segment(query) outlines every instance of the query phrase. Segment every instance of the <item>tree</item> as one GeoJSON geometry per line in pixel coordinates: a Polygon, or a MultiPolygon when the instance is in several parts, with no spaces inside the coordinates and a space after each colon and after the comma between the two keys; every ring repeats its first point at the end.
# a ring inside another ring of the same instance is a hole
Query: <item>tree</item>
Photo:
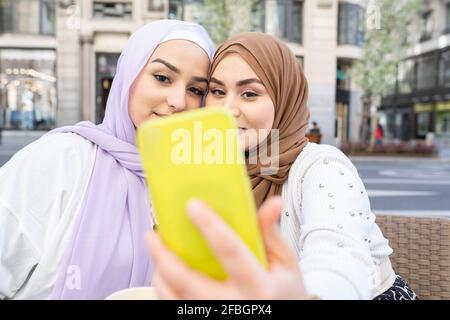
{"type": "Polygon", "coordinates": [[[370,0],[367,7],[366,13],[365,40],[363,51],[362,58],[355,63],[351,73],[353,80],[363,91],[363,109],[360,139],[365,142],[368,133],[370,133],[370,149],[373,149],[375,142],[375,131],[377,126],[376,107],[377,103],[395,84],[398,64],[403,60],[414,39],[410,35],[413,27],[412,23],[417,15],[421,4],[421,0],[370,0]],[[367,123],[370,118],[371,128],[368,128],[367,123]]]}
{"type": "Polygon", "coordinates": [[[231,36],[243,32],[255,30],[259,24],[259,19],[261,12],[261,7],[265,1],[257,0],[204,0],[204,11],[203,16],[200,22],[209,32],[212,38],[217,45],[223,42],[231,36]]]}

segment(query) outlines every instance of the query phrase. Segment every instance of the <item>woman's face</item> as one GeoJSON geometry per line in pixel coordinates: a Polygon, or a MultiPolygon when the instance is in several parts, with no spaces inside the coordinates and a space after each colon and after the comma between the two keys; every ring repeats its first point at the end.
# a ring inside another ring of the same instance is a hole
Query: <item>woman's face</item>
{"type": "Polygon", "coordinates": [[[155,50],[150,58],[133,83],[130,89],[129,104],[129,115],[136,128],[143,122],[148,119],[155,119],[183,111],[197,108],[201,106],[201,102],[207,88],[207,77],[209,65],[209,59],[205,51],[199,46],[191,41],[183,40],[170,40],[159,45],[155,50]]]}
{"type": "Polygon", "coordinates": [[[206,106],[224,106],[230,109],[236,119],[239,129],[242,145],[246,151],[256,146],[266,138],[272,128],[274,120],[274,104],[265,87],[262,82],[248,64],[237,53],[230,53],[225,56],[223,60],[219,63],[211,77],[208,94],[206,100],[206,106]]]}

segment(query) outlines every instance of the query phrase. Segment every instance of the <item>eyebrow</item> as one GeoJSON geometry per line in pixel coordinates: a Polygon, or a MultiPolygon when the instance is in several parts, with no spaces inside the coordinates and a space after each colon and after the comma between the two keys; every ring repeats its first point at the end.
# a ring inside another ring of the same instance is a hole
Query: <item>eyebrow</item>
{"type": "Polygon", "coordinates": [[[264,86],[264,85],[259,79],[251,78],[249,79],[242,80],[237,82],[237,86],[242,86],[252,83],[256,83],[260,84],[264,86]]]}
{"type": "Polygon", "coordinates": [[[208,79],[203,77],[193,77],[193,80],[196,82],[203,82],[207,84],[208,84],[208,79]]]}
{"type": "Polygon", "coordinates": [[[224,86],[224,83],[221,81],[213,77],[210,79],[210,82],[213,82],[218,84],[224,86]]]}
{"type": "MultiPolygon", "coordinates": [[[[246,85],[250,83],[256,83],[260,84],[264,86],[264,85],[259,79],[252,78],[243,80],[237,82],[237,86],[242,86],[246,85]]],[[[220,85],[224,86],[224,83],[221,81],[213,77],[212,77],[210,81],[210,82],[214,82],[220,85]]]]}
{"type": "MultiPolygon", "coordinates": [[[[164,65],[171,70],[176,73],[180,74],[180,70],[179,69],[168,62],[159,58],[154,60],[150,63],[160,63],[164,65]]],[[[208,79],[203,77],[193,77],[193,80],[196,82],[203,82],[208,83],[208,79]]]]}
{"type": "Polygon", "coordinates": [[[180,70],[168,62],[158,58],[158,59],[153,60],[152,63],[160,63],[164,65],[168,68],[174,72],[179,74],[180,72],[180,70]]]}

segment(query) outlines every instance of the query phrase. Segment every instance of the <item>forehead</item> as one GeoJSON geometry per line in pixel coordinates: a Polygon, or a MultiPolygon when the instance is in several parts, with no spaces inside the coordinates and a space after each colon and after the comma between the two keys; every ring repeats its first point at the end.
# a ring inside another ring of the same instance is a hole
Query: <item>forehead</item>
{"type": "Polygon", "coordinates": [[[237,80],[241,80],[243,77],[248,78],[252,78],[259,79],[259,78],[250,66],[239,54],[235,53],[227,53],[224,57],[218,64],[216,68],[213,73],[213,76],[231,76],[237,80]]]}
{"type": "Polygon", "coordinates": [[[197,44],[191,41],[187,40],[171,40],[162,43],[157,46],[152,55],[150,59],[151,61],[158,58],[165,60],[173,64],[177,67],[181,67],[190,65],[194,65],[201,68],[209,66],[209,59],[207,53],[197,44]]]}

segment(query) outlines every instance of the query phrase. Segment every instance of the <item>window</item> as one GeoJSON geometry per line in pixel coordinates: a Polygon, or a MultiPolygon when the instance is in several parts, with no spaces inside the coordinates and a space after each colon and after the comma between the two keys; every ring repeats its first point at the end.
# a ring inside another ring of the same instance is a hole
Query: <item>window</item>
{"type": "Polygon", "coordinates": [[[132,2],[104,2],[94,1],[93,10],[93,18],[113,18],[132,19],[132,2]]]}
{"type": "Polygon", "coordinates": [[[440,135],[445,135],[450,136],[450,112],[441,112],[437,114],[436,125],[436,133],[440,135]]]}
{"type": "Polygon", "coordinates": [[[420,21],[420,41],[426,41],[431,39],[433,30],[433,11],[429,11],[422,13],[420,21]]]}
{"type": "Polygon", "coordinates": [[[113,80],[116,73],[116,67],[120,54],[118,53],[96,53],[96,114],[95,118],[96,124],[102,123],[105,113],[107,101],[113,80]]]}
{"type": "MultiPolygon", "coordinates": [[[[168,3],[169,7],[168,14],[168,19],[176,19],[204,24],[204,23],[208,24],[211,22],[205,22],[209,19],[206,15],[205,0],[169,0],[168,3]]],[[[264,24],[265,14],[265,4],[266,0],[251,0],[250,25],[251,31],[259,31],[264,32],[265,28],[264,24]]],[[[226,0],[213,0],[218,2],[220,7],[220,1],[224,7],[226,5],[226,0]]]]}
{"type": "Polygon", "coordinates": [[[43,0],[41,3],[41,32],[44,34],[54,34],[55,32],[55,1],[51,0],[43,0]]]}
{"type": "Polygon", "coordinates": [[[205,20],[205,11],[204,4],[205,4],[204,0],[169,0],[169,19],[177,19],[186,21],[199,23],[202,24],[205,20]]]}
{"type": "Polygon", "coordinates": [[[450,116],[448,113],[444,119],[443,118],[442,125],[442,133],[450,134],[450,116]]]}
{"type": "Polygon", "coordinates": [[[254,0],[253,4],[252,5],[251,17],[252,21],[252,31],[264,32],[265,30],[265,0],[254,0]]]}
{"type": "Polygon", "coordinates": [[[351,67],[351,63],[349,62],[339,61],[337,62],[336,81],[336,88],[340,90],[345,90],[349,91],[351,88],[350,73],[351,67]]]}
{"type": "Polygon", "coordinates": [[[183,0],[169,0],[169,19],[173,19],[184,20],[183,4],[183,0]]]}
{"type": "Polygon", "coordinates": [[[430,130],[431,114],[431,112],[422,112],[416,114],[416,137],[425,137],[430,130]]]}
{"type": "Polygon", "coordinates": [[[203,6],[204,8],[204,0],[184,0],[183,3],[183,20],[188,21],[200,23],[202,22],[202,15],[204,11],[203,6]]]}
{"type": "Polygon", "coordinates": [[[344,3],[339,4],[338,21],[338,45],[353,45],[361,47],[363,46],[364,38],[364,12],[362,7],[358,5],[354,4],[344,3]]]}
{"type": "Polygon", "coordinates": [[[14,8],[15,12],[13,22],[13,30],[19,33],[39,33],[39,2],[31,0],[20,0],[18,1],[14,1],[14,8]]]}
{"type": "Polygon", "coordinates": [[[414,88],[415,74],[415,62],[412,58],[407,60],[403,61],[399,64],[398,71],[398,86],[399,93],[404,94],[408,94],[412,92],[414,88]]]}
{"type": "Polygon", "coordinates": [[[439,75],[439,85],[446,88],[450,87],[450,51],[445,51],[447,52],[442,53],[441,60],[440,58],[439,75]]]}
{"type": "Polygon", "coordinates": [[[395,129],[396,127],[395,134],[395,138],[398,138],[403,141],[407,141],[411,139],[412,133],[412,124],[411,122],[413,118],[413,114],[411,114],[411,112],[409,108],[403,108],[399,110],[398,110],[395,117],[395,129]]]}
{"type": "Polygon", "coordinates": [[[291,12],[288,16],[289,22],[287,32],[287,39],[293,42],[302,43],[302,29],[303,19],[302,15],[303,7],[303,2],[299,1],[292,1],[290,11],[291,12]]]}
{"type": "Polygon", "coordinates": [[[291,42],[302,43],[303,9],[303,1],[295,0],[267,0],[266,9],[266,23],[265,28],[266,32],[272,35],[286,40],[291,42]]]}
{"type": "Polygon", "coordinates": [[[55,30],[55,0],[0,0],[0,33],[10,32],[11,33],[38,34],[54,34],[55,30]]]}
{"type": "Polygon", "coordinates": [[[417,89],[421,90],[432,89],[435,87],[436,83],[437,60],[437,56],[434,54],[426,56],[418,58],[417,73],[417,89]]]}
{"type": "Polygon", "coordinates": [[[153,11],[160,12],[164,11],[164,0],[148,0],[148,11],[153,11]]]}
{"type": "Polygon", "coordinates": [[[0,0],[0,33],[9,32],[11,31],[12,9],[11,1],[9,0],[0,0]]]}
{"type": "Polygon", "coordinates": [[[267,6],[266,31],[270,34],[276,37],[281,38],[285,36],[285,25],[286,20],[285,15],[285,9],[283,1],[267,0],[267,6]]]}
{"type": "Polygon", "coordinates": [[[10,129],[51,129],[54,125],[57,101],[56,96],[56,79],[55,72],[56,54],[54,50],[21,49],[0,49],[0,100],[5,108],[4,121],[5,128],[10,129]]]}

